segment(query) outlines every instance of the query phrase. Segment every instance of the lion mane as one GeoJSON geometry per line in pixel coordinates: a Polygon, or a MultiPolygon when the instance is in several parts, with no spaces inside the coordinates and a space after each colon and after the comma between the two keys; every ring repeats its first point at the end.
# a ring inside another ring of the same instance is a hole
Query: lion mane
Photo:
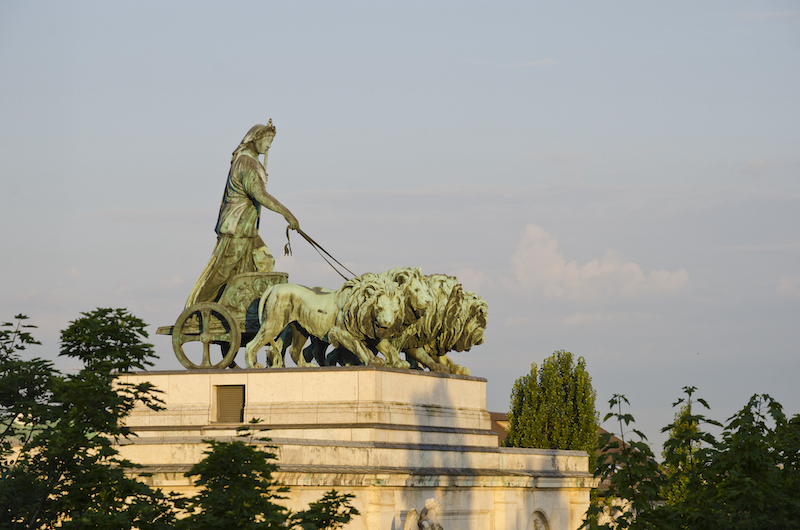
{"type": "Polygon", "coordinates": [[[274,348],[270,348],[269,361],[272,366],[282,366],[281,348],[276,345],[274,340],[288,324],[296,323],[310,334],[336,346],[343,346],[357,355],[364,364],[383,365],[383,361],[371,352],[365,341],[382,340],[402,329],[403,312],[394,284],[373,273],[367,273],[346,282],[336,291],[309,288],[294,284],[278,284],[266,291],[259,302],[260,329],[254,338],[247,346],[247,368],[255,367],[257,350],[271,342],[274,348]]]}
{"type": "Polygon", "coordinates": [[[432,306],[433,300],[427,280],[418,267],[397,267],[381,274],[396,285],[401,298],[401,305],[404,309],[404,323],[407,326],[414,323],[425,314],[428,309],[432,306]]]}
{"type": "Polygon", "coordinates": [[[376,273],[366,273],[353,279],[346,281],[336,292],[339,308],[335,324],[346,329],[355,336],[363,340],[384,338],[387,333],[396,332],[402,322],[402,319],[395,319],[393,325],[389,328],[376,330],[374,314],[376,303],[380,295],[384,294],[395,300],[397,294],[394,285],[376,273]]]}
{"type": "Polygon", "coordinates": [[[328,343],[339,349],[352,352],[365,364],[385,364],[376,354],[383,353],[389,366],[408,368],[410,363],[399,358],[399,351],[405,351],[410,361],[414,360],[434,371],[469,374],[469,370],[453,362],[445,355],[451,351],[467,351],[474,345],[482,343],[487,322],[488,306],[484,300],[470,291],[465,291],[455,277],[438,274],[423,276],[418,268],[401,267],[379,274],[367,273],[347,281],[336,292],[319,288],[312,289],[292,284],[276,285],[263,294],[259,304],[259,314],[263,322],[258,333],[247,347],[248,367],[254,366],[256,351],[271,341],[268,357],[270,366],[283,366],[283,338],[275,339],[287,325],[292,329],[291,349],[292,357],[298,365],[306,365],[302,351],[307,334],[312,336],[312,346],[328,343]]]}
{"type": "MultiPolygon", "coordinates": [[[[377,274],[368,273],[360,277],[358,282],[348,281],[340,290],[348,299],[342,301],[342,310],[339,314],[344,320],[339,321],[339,325],[346,327],[367,343],[374,353],[380,353],[384,355],[389,366],[403,368],[410,368],[409,362],[402,359],[390,340],[400,336],[407,327],[417,321],[431,306],[432,300],[427,281],[418,267],[397,267],[388,271],[377,274]],[[387,294],[397,300],[403,316],[387,329],[375,330],[374,325],[373,310],[362,301],[371,297],[360,297],[357,293],[364,290],[370,291],[374,287],[375,291],[383,288],[387,294]]],[[[311,337],[311,344],[301,356],[299,346],[293,346],[291,351],[292,357],[299,366],[308,366],[312,358],[316,359],[320,366],[345,362],[348,354],[341,349],[328,360],[325,354],[328,343],[318,337],[311,337]]],[[[291,341],[293,345],[305,342],[305,336],[293,329],[291,341]]]]}
{"type": "Polygon", "coordinates": [[[402,336],[393,341],[393,345],[432,370],[469,374],[467,369],[452,362],[446,355],[450,351],[468,351],[472,346],[483,342],[483,334],[487,324],[488,306],[482,298],[469,291],[464,291],[455,277],[437,274],[426,276],[427,282],[434,301],[431,308],[412,325],[407,328],[402,336]]]}

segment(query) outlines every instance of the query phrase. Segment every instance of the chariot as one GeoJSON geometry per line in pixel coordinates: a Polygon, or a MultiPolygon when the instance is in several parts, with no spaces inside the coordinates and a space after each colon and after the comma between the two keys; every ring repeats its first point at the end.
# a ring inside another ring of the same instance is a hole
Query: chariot
{"type": "Polygon", "coordinates": [[[226,285],[218,299],[212,302],[201,302],[190,305],[181,314],[174,325],[159,327],[156,334],[171,335],[174,353],[182,365],[188,369],[210,369],[225,368],[231,365],[240,347],[247,344],[258,332],[260,325],[258,311],[258,305],[262,294],[273,285],[287,283],[289,274],[282,272],[249,272],[235,275],[226,285]],[[194,362],[184,350],[184,344],[198,342],[202,344],[202,357],[199,363],[194,362]],[[223,359],[215,364],[211,359],[211,344],[220,346],[223,359]]]}

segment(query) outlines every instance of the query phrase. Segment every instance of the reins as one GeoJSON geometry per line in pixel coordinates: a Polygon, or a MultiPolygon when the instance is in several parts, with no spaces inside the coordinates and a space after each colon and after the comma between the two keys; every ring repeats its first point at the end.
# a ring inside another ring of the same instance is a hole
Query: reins
{"type": "MultiPolygon", "coordinates": [[[[340,272],[325,256],[326,255],[332,259],[337,264],[352,275],[354,277],[357,275],[351,271],[337,260],[329,253],[304,232],[298,228],[296,230],[320,255],[331,267],[335,271],[346,281],[350,280],[340,272]]],[[[285,254],[291,256],[292,252],[289,234],[290,227],[288,225],[286,231],[287,243],[284,248],[285,254]]]]}

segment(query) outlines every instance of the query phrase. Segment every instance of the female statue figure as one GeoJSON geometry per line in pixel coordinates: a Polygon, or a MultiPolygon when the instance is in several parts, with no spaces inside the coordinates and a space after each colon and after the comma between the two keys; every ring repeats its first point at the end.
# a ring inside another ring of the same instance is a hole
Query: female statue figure
{"type": "Polygon", "coordinates": [[[258,157],[264,153],[266,162],[267,154],[276,132],[271,119],[267,125],[257,125],[251,128],[233,153],[231,164],[215,230],[217,234],[217,242],[211,258],[192,290],[185,307],[198,302],[214,301],[218,299],[224,286],[235,274],[247,272],[268,272],[273,270],[275,259],[257,232],[261,206],[282,214],[292,229],[299,230],[299,223],[293,214],[266,190],[267,174],[258,157]]]}

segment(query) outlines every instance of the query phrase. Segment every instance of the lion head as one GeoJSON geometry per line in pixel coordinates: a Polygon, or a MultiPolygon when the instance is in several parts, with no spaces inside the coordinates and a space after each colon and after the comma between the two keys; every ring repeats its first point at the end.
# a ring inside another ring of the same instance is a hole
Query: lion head
{"type": "Polygon", "coordinates": [[[396,284],[401,297],[405,309],[404,322],[410,324],[416,321],[423,316],[432,304],[433,300],[428,283],[418,267],[398,267],[383,273],[388,279],[396,284]]]}
{"type": "Polygon", "coordinates": [[[388,281],[386,277],[372,273],[367,273],[348,281],[338,290],[340,311],[336,322],[355,335],[363,339],[383,339],[395,333],[402,325],[404,312],[394,282],[388,281]]]}
{"type": "Polygon", "coordinates": [[[436,274],[425,277],[433,300],[431,307],[413,326],[409,327],[404,336],[402,347],[424,347],[432,355],[443,355],[450,351],[467,351],[474,345],[482,343],[488,315],[488,306],[482,298],[469,291],[464,291],[456,278],[451,276],[436,274]]]}
{"type": "Polygon", "coordinates": [[[466,291],[464,295],[462,306],[462,313],[466,315],[463,324],[460,328],[460,333],[454,334],[451,350],[460,351],[468,351],[474,345],[478,345],[483,343],[485,329],[487,324],[488,316],[488,304],[480,297],[471,292],[466,291]]]}

